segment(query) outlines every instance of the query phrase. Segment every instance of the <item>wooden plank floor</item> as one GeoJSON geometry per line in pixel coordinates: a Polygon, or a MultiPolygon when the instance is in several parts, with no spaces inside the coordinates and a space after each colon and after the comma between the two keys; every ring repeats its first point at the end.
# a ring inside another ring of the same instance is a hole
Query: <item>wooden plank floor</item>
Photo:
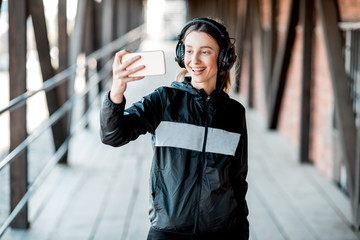
{"type": "Polygon", "coordinates": [[[359,234],[352,231],[350,225],[351,214],[348,199],[339,190],[311,165],[302,165],[296,162],[297,158],[297,152],[284,137],[275,132],[266,131],[263,119],[251,110],[248,114],[249,136],[249,187],[248,200],[250,211],[251,239],[331,239],[336,240],[359,239],[359,234]]]}
{"type": "MultiPolygon", "coordinates": [[[[1,240],[81,240],[110,240],[114,239],[125,240],[142,240],[146,238],[149,227],[148,215],[148,183],[152,152],[149,135],[142,136],[134,142],[120,148],[114,148],[101,144],[99,137],[99,126],[98,107],[92,111],[90,128],[75,135],[71,145],[69,166],[57,166],[39,190],[34,195],[29,203],[31,227],[28,231],[8,230],[1,240]]],[[[326,240],[359,240],[359,234],[353,231],[350,226],[351,215],[348,200],[340,191],[311,165],[301,165],[296,162],[297,152],[284,137],[275,132],[266,131],[264,119],[252,110],[248,110],[247,117],[249,136],[249,172],[248,176],[249,188],[247,198],[250,212],[249,217],[252,240],[309,240],[313,239],[326,240]]],[[[176,66],[172,65],[174,44],[170,43],[166,50],[169,59],[168,70],[168,82],[151,79],[145,83],[135,83],[129,88],[128,97],[129,103],[137,99],[146,92],[152,91],[156,85],[168,84],[177,70],[176,66]]]]}
{"type": "Polygon", "coordinates": [[[72,141],[73,149],[70,153],[71,166],[57,166],[46,182],[30,201],[31,230],[27,231],[19,231],[9,230],[3,239],[130,239],[138,239],[130,237],[134,234],[146,235],[149,224],[147,218],[147,180],[152,148],[146,143],[147,136],[140,138],[136,144],[117,149],[106,146],[100,143],[98,127],[80,134],[72,141]]]}

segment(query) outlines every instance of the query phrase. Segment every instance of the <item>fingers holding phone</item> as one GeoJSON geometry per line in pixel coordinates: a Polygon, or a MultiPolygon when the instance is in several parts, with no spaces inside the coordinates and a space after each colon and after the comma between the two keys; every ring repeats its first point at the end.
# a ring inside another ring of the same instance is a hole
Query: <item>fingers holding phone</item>
{"type": "MultiPolygon", "coordinates": [[[[122,50],[116,53],[113,65],[113,84],[112,89],[119,97],[115,99],[115,101],[121,99],[122,102],[123,93],[125,92],[128,82],[134,81],[142,79],[146,76],[164,75],[166,71],[165,64],[165,53],[161,50],[151,51],[131,53],[125,50],[122,50]]],[[[111,98],[113,93],[110,94],[111,98]]]]}
{"type": "Polygon", "coordinates": [[[146,67],[143,65],[139,65],[134,68],[128,69],[130,65],[134,64],[137,61],[142,57],[137,55],[131,58],[124,61],[123,57],[130,53],[126,50],[121,50],[115,54],[115,56],[112,68],[113,70],[113,78],[111,90],[110,95],[111,100],[115,103],[121,103],[123,99],[124,92],[125,92],[127,87],[127,83],[133,81],[140,80],[144,78],[144,76],[129,76],[146,67]]]}
{"type": "Polygon", "coordinates": [[[142,57],[139,55],[133,54],[131,58],[125,58],[126,54],[127,55],[131,53],[126,50],[120,50],[122,51],[116,53],[113,65],[113,77],[116,79],[127,79],[128,81],[132,81],[137,79],[141,79],[144,77],[142,76],[136,76],[136,78],[132,77],[134,76],[129,76],[140,70],[146,67],[144,66],[146,65],[138,65],[134,68],[129,69],[131,68],[128,67],[132,65],[142,57]]]}

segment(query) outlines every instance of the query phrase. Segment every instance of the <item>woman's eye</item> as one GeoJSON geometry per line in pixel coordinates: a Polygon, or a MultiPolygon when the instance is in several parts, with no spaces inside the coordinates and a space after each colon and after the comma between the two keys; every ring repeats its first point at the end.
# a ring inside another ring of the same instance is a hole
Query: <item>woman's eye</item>
{"type": "Polygon", "coordinates": [[[202,51],[202,54],[206,55],[207,54],[210,52],[206,51],[202,51]]]}

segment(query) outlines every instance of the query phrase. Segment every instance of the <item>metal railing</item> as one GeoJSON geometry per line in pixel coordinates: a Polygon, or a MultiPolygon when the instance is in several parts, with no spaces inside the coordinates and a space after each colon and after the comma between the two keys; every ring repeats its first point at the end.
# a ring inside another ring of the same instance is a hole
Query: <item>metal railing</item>
{"type": "Polygon", "coordinates": [[[143,24],[119,38],[92,53],[87,56],[83,66],[79,66],[79,64],[75,64],[58,74],[44,82],[43,87],[36,90],[27,92],[10,101],[8,105],[0,110],[0,116],[6,112],[10,112],[26,104],[26,101],[40,92],[46,92],[57,87],[66,81],[72,81],[75,77],[77,68],[84,67],[90,71],[85,71],[85,76],[87,79],[85,89],[79,94],[75,93],[74,89],[74,84],[72,84],[72,94],[66,102],[59,108],[46,120],[39,126],[23,141],[9,153],[0,161],[0,171],[8,165],[32,143],[46,131],[52,127],[56,122],[67,114],[71,112],[76,102],[84,98],[86,107],[84,112],[76,122],[76,125],[71,127],[70,134],[60,147],[59,147],[47,162],[45,166],[35,178],[33,182],[29,184],[26,192],[13,210],[5,220],[0,227],[0,237],[4,234],[6,230],[18,215],[27,203],[33,194],[45,180],[51,171],[68,150],[70,140],[76,131],[83,129],[88,123],[88,117],[89,111],[93,106],[96,101],[93,101],[101,96],[101,91],[97,91],[96,95],[91,100],[89,97],[89,92],[95,89],[106,80],[111,70],[113,59],[105,59],[113,55],[113,53],[122,48],[126,48],[130,50],[135,50],[143,37],[145,29],[143,24]],[[97,63],[101,61],[107,61],[102,64],[102,69],[97,69],[97,63]]]}

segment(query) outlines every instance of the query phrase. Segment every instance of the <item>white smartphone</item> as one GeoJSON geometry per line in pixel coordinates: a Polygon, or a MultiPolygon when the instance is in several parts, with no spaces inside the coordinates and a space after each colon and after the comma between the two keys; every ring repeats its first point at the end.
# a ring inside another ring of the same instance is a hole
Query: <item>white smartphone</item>
{"type": "Polygon", "coordinates": [[[133,57],[141,55],[141,58],[129,66],[127,69],[130,69],[141,65],[145,65],[145,68],[141,70],[130,75],[129,74],[130,77],[143,76],[150,76],[163,75],[166,73],[165,60],[164,51],[160,50],[155,50],[157,51],[149,51],[139,52],[129,53],[123,56],[122,58],[122,62],[126,61],[133,57]]]}

